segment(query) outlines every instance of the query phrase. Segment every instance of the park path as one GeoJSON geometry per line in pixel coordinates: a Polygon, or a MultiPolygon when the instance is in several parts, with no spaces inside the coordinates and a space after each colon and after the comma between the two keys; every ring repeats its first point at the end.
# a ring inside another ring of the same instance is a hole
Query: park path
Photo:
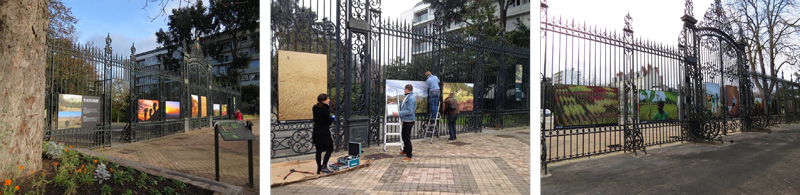
{"type": "MultiPolygon", "coordinates": [[[[387,152],[382,151],[382,146],[365,147],[362,159],[375,158],[370,166],[340,174],[274,188],[270,189],[272,194],[530,194],[530,127],[499,130],[484,129],[482,133],[463,133],[458,135],[458,140],[447,142],[445,137],[430,144],[428,139],[420,139],[412,140],[414,148],[414,159],[409,162],[402,162],[403,155],[399,155],[399,147],[389,147],[387,152]]],[[[313,160],[314,155],[305,155],[300,157],[277,159],[273,159],[271,163],[278,163],[290,160],[313,160]]],[[[331,156],[342,155],[347,152],[339,152],[331,156]]],[[[287,174],[285,173],[270,173],[274,174],[287,174]]]]}

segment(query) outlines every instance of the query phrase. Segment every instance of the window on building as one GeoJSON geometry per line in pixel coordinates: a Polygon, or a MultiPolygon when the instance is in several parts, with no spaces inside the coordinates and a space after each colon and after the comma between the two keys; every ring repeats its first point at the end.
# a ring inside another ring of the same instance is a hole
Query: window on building
{"type": "Polygon", "coordinates": [[[250,80],[257,81],[259,80],[259,74],[258,74],[251,75],[254,77],[250,80]]]}
{"type": "Polygon", "coordinates": [[[223,58],[223,63],[226,63],[232,61],[232,56],[230,55],[224,55],[223,58]]]}
{"type": "Polygon", "coordinates": [[[239,53],[239,56],[244,57],[250,57],[250,52],[248,51],[243,51],[239,53]]]}
{"type": "Polygon", "coordinates": [[[218,72],[222,75],[227,75],[227,67],[223,66],[218,66],[219,70],[218,72]]]}
{"type": "Polygon", "coordinates": [[[250,64],[249,68],[258,69],[259,69],[259,60],[254,60],[256,61],[252,61],[250,64]]]}

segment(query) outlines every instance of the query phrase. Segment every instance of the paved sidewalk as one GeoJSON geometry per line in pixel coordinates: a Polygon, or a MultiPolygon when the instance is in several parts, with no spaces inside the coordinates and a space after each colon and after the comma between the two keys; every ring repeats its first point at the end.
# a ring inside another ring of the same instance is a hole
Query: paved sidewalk
{"type": "MultiPolygon", "coordinates": [[[[200,129],[128,144],[114,144],[112,148],[97,149],[96,151],[121,158],[202,177],[215,179],[214,140],[214,132],[212,127],[200,129]]],[[[247,141],[224,141],[220,136],[220,181],[226,183],[241,186],[246,194],[259,194],[259,140],[253,141],[254,169],[254,188],[247,187],[248,180],[247,141]]],[[[259,122],[258,118],[246,119],[254,122],[253,133],[259,138],[259,122]]]]}
{"type": "MultiPolygon", "coordinates": [[[[530,194],[530,127],[496,130],[486,130],[482,133],[459,133],[457,142],[447,142],[445,136],[441,141],[435,140],[433,144],[421,139],[412,140],[414,148],[414,159],[409,162],[403,162],[397,146],[387,148],[387,153],[382,151],[383,146],[376,145],[364,149],[363,156],[367,158],[384,156],[375,160],[369,166],[345,173],[270,189],[272,194],[530,194]]],[[[315,155],[306,155],[288,159],[289,160],[313,160],[315,155]]],[[[287,159],[276,159],[272,163],[287,161],[287,159]]],[[[331,156],[347,153],[342,151],[331,156]]]]}
{"type": "Polygon", "coordinates": [[[541,178],[541,194],[548,194],[800,194],[800,168],[796,165],[800,164],[800,125],[793,124],[772,127],[773,133],[739,133],[723,137],[724,143],[686,143],[648,149],[648,154],[635,157],[630,154],[612,154],[586,160],[565,163],[551,164],[550,169],[551,176],[541,178]]]}

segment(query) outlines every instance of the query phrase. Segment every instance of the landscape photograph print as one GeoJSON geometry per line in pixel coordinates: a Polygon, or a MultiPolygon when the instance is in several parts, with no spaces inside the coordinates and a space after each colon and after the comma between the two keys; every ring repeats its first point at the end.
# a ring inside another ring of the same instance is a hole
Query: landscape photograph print
{"type": "Polygon", "coordinates": [[[738,117],[739,115],[739,107],[740,101],[738,88],[739,87],[730,85],[726,85],[725,87],[726,97],[725,96],[727,107],[728,113],[726,114],[730,117],[738,117]]]}
{"type": "Polygon", "coordinates": [[[394,90],[398,89],[402,97],[392,96],[388,98],[390,102],[398,102],[395,100],[400,99],[400,103],[404,97],[403,90],[407,84],[412,84],[413,88],[412,94],[414,95],[417,102],[416,113],[429,113],[428,102],[428,84],[424,81],[393,80],[387,79],[386,82],[386,95],[395,94],[394,90]]]}
{"type": "Polygon", "coordinates": [[[554,87],[556,104],[553,113],[556,128],[561,128],[571,126],[587,126],[610,125],[616,125],[619,121],[619,109],[618,88],[613,88],[592,86],[570,85],[555,85],[554,87]]]}
{"type": "Polygon", "coordinates": [[[470,83],[444,83],[442,91],[443,92],[442,97],[445,99],[449,97],[450,93],[453,93],[458,106],[459,111],[473,111],[474,105],[474,98],[473,94],[474,90],[474,84],[470,83]]]}
{"type": "Polygon", "coordinates": [[[81,128],[82,104],[83,99],[81,95],[59,94],[58,110],[57,117],[57,129],[77,128],[81,128]]]}
{"type": "Polygon", "coordinates": [[[206,96],[200,96],[200,117],[207,117],[207,111],[206,96]]]}
{"type": "Polygon", "coordinates": [[[715,83],[705,83],[706,101],[707,115],[712,118],[718,118],[722,116],[722,102],[720,90],[720,85],[715,83]]]}
{"type": "Polygon", "coordinates": [[[191,117],[194,118],[199,117],[199,100],[197,95],[191,95],[192,102],[191,113],[191,117]]]}
{"type": "Polygon", "coordinates": [[[174,101],[165,101],[166,107],[166,119],[169,120],[176,120],[181,118],[180,115],[180,102],[174,101]]]}

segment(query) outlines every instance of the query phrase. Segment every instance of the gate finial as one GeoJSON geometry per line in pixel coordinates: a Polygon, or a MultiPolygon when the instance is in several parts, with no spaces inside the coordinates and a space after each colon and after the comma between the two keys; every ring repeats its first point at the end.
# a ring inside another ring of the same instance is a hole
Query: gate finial
{"type": "Polygon", "coordinates": [[[632,31],[632,16],[631,18],[629,11],[624,18],[625,26],[624,30],[628,31],[632,31]]]}
{"type": "Polygon", "coordinates": [[[693,4],[692,0],[686,0],[685,3],[685,15],[692,16],[693,18],[693,4]]]}
{"type": "Polygon", "coordinates": [[[110,55],[112,52],[112,47],[110,45],[112,41],[110,37],[110,33],[108,33],[107,36],[106,40],[105,38],[106,43],[105,52],[110,55]]]}

